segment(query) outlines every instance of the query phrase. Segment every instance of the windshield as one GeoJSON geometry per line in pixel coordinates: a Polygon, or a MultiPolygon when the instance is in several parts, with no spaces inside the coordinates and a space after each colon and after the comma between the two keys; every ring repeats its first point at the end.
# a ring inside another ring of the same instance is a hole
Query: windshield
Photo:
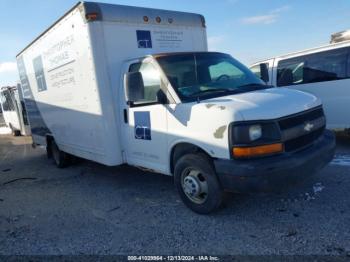
{"type": "Polygon", "coordinates": [[[158,57],[157,60],[171,84],[179,96],[182,101],[190,101],[206,99],[230,94],[234,94],[253,91],[266,88],[269,88],[247,68],[229,55],[220,53],[194,53],[190,54],[180,54],[158,57]]]}

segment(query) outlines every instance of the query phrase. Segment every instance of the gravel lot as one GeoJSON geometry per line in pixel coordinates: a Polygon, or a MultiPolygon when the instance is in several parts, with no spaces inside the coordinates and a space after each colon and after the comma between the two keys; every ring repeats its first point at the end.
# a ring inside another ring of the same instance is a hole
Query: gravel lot
{"type": "Polygon", "coordinates": [[[350,138],[339,138],[336,159],[309,181],[282,193],[251,195],[229,195],[222,210],[210,216],[201,216],[192,212],[183,205],[173,187],[172,178],[157,174],[148,173],[129,167],[110,168],[86,161],[81,161],[66,169],[57,169],[46,157],[44,150],[40,148],[31,149],[31,139],[27,137],[14,137],[3,135],[0,139],[0,255],[27,254],[137,254],[141,255],[174,254],[210,254],[214,255],[241,254],[293,254],[350,255],[350,138]]]}

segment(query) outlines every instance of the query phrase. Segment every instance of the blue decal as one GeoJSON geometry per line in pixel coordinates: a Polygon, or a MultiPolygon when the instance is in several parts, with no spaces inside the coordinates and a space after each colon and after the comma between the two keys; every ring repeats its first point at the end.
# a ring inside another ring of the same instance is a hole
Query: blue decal
{"type": "Polygon", "coordinates": [[[141,30],[137,30],[136,32],[137,36],[137,40],[138,48],[152,48],[152,44],[151,33],[150,31],[141,30]]]}
{"type": "Polygon", "coordinates": [[[134,131],[135,135],[135,139],[150,140],[151,140],[151,130],[150,113],[148,112],[134,112],[135,126],[134,131]]]}
{"type": "Polygon", "coordinates": [[[32,93],[25,66],[23,56],[17,57],[17,62],[22,91],[23,91],[24,100],[25,106],[27,113],[32,134],[40,136],[44,136],[50,132],[43,119],[39,110],[36,102],[32,93]]]}
{"type": "Polygon", "coordinates": [[[42,58],[40,55],[33,60],[33,65],[35,73],[36,80],[37,82],[38,92],[39,92],[47,90],[47,87],[44,72],[42,58]]]}

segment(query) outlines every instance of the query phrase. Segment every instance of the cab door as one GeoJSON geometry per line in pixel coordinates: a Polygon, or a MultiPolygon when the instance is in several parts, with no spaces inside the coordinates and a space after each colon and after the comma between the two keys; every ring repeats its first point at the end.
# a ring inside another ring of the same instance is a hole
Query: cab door
{"type": "Polygon", "coordinates": [[[136,101],[132,104],[127,104],[124,88],[123,87],[122,106],[122,112],[124,120],[122,126],[122,141],[124,156],[128,164],[142,167],[165,173],[168,171],[167,136],[167,110],[166,105],[160,102],[158,97],[164,92],[163,83],[159,68],[152,60],[148,59],[140,62],[136,62],[129,65],[127,71],[130,72],[141,72],[144,85],[144,97],[138,101],[136,101]]]}

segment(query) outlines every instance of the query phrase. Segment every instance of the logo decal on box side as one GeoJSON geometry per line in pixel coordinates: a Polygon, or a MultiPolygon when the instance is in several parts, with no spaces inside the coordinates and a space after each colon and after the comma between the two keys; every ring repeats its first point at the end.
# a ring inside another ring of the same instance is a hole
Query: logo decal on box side
{"type": "Polygon", "coordinates": [[[44,72],[42,59],[41,55],[40,55],[33,60],[33,65],[35,73],[35,77],[37,82],[38,93],[39,92],[47,90],[47,86],[44,72]]]}
{"type": "Polygon", "coordinates": [[[152,42],[151,33],[150,31],[142,30],[138,30],[136,31],[137,39],[138,48],[152,48],[152,42]]]}
{"type": "Polygon", "coordinates": [[[28,78],[24,61],[23,56],[17,57],[17,63],[19,74],[22,89],[23,93],[26,110],[27,114],[30,124],[32,134],[40,136],[44,136],[49,133],[51,133],[44,121],[42,117],[37,104],[34,98],[30,85],[28,78]]]}
{"type": "Polygon", "coordinates": [[[151,127],[150,116],[150,112],[134,112],[135,127],[134,129],[135,139],[146,140],[151,140],[151,127]]]}

